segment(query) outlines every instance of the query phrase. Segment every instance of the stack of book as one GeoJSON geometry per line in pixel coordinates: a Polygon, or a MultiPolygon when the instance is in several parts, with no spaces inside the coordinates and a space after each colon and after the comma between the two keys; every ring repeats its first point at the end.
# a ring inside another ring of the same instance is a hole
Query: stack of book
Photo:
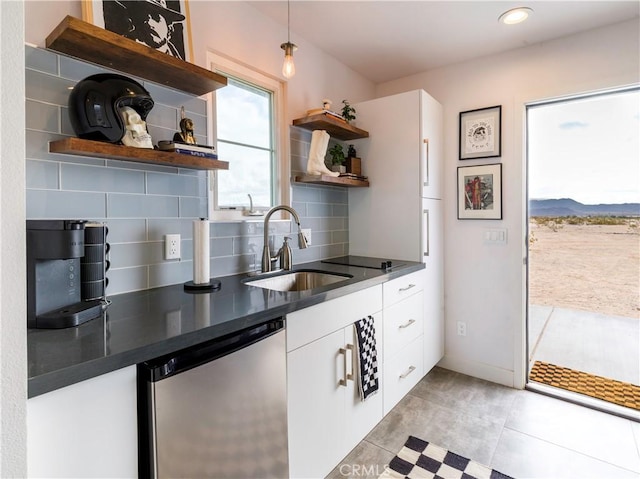
{"type": "Polygon", "coordinates": [[[351,173],[342,173],[338,176],[342,177],[349,178],[351,179],[364,181],[368,180],[368,177],[366,176],[358,175],[351,173]]]}
{"type": "Polygon", "coordinates": [[[325,115],[333,117],[333,118],[346,123],[346,121],[343,116],[337,113],[327,109],[320,108],[316,108],[316,109],[307,110],[307,116],[312,116],[318,114],[325,114],[325,115]]]}
{"type": "Polygon", "coordinates": [[[215,147],[196,144],[190,144],[166,141],[158,142],[158,148],[163,151],[165,151],[182,154],[218,160],[218,156],[216,152],[215,147]]]}

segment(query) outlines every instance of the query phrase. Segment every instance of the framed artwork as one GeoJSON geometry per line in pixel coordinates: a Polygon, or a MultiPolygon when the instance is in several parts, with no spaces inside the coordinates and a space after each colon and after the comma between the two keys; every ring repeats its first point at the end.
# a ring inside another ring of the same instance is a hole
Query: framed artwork
{"type": "Polygon", "coordinates": [[[502,219],[502,198],[501,163],[466,167],[458,167],[458,219],[483,219],[487,220],[502,219]]]}
{"type": "Polygon", "coordinates": [[[462,112],[459,115],[459,160],[499,157],[501,154],[501,105],[492,107],[462,112]]]}
{"type": "Polygon", "coordinates": [[[156,50],[186,61],[192,61],[193,55],[187,0],[83,0],[82,7],[83,20],[87,22],[148,46],[156,50]]]}

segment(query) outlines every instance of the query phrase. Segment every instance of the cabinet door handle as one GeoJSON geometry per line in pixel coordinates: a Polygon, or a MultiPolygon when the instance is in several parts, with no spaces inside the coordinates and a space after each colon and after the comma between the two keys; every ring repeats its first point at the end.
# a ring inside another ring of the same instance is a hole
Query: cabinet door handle
{"type": "Polygon", "coordinates": [[[399,329],[404,329],[408,327],[417,321],[414,319],[410,319],[409,321],[399,326],[399,329]]]}
{"type": "Polygon", "coordinates": [[[429,139],[424,139],[423,142],[425,146],[425,156],[424,167],[423,186],[428,188],[429,184],[429,139]]]}
{"type": "Polygon", "coordinates": [[[416,286],[415,284],[409,284],[408,286],[403,288],[399,288],[398,292],[403,292],[408,290],[416,286]]]}
{"type": "Polygon", "coordinates": [[[430,224],[429,209],[423,210],[424,220],[424,225],[423,223],[424,231],[424,235],[423,244],[425,249],[423,252],[423,257],[428,257],[430,253],[430,224]]]}
{"type": "Polygon", "coordinates": [[[346,352],[345,355],[345,372],[346,378],[347,380],[351,380],[355,382],[355,362],[354,358],[355,352],[355,346],[351,344],[347,344],[346,346],[346,350],[350,350],[351,352],[351,372],[350,374],[346,374],[346,352]]]}
{"type": "Polygon", "coordinates": [[[342,386],[347,386],[347,380],[348,376],[347,373],[347,350],[344,348],[340,348],[338,353],[343,355],[343,378],[339,380],[339,385],[342,386]]]}
{"type": "Polygon", "coordinates": [[[415,366],[410,366],[407,371],[399,376],[400,379],[404,379],[412,373],[416,368],[415,366]]]}

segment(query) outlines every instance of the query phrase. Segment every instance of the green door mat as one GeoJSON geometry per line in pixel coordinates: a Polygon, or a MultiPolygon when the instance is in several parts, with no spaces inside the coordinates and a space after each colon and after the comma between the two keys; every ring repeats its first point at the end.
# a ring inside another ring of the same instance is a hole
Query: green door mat
{"type": "Polygon", "coordinates": [[[582,394],[636,410],[640,410],[640,386],[603,377],[536,360],[530,372],[529,379],[536,382],[582,394]]]}

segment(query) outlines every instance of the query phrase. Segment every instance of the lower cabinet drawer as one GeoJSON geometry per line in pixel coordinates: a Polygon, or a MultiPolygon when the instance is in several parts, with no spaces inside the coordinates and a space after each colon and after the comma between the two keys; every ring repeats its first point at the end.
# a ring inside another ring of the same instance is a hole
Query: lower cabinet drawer
{"type": "Polygon", "coordinates": [[[423,337],[422,335],[402,349],[396,356],[386,357],[384,365],[383,400],[384,414],[386,415],[417,383],[423,376],[423,337]]]}
{"type": "Polygon", "coordinates": [[[385,356],[393,357],[407,345],[419,336],[423,334],[423,318],[424,314],[423,291],[419,291],[412,296],[389,307],[383,310],[383,329],[384,333],[383,340],[385,356]]]}
{"type": "Polygon", "coordinates": [[[426,270],[423,269],[404,276],[391,280],[383,284],[383,307],[386,308],[414,294],[419,291],[424,289],[426,278],[426,270]]]}

